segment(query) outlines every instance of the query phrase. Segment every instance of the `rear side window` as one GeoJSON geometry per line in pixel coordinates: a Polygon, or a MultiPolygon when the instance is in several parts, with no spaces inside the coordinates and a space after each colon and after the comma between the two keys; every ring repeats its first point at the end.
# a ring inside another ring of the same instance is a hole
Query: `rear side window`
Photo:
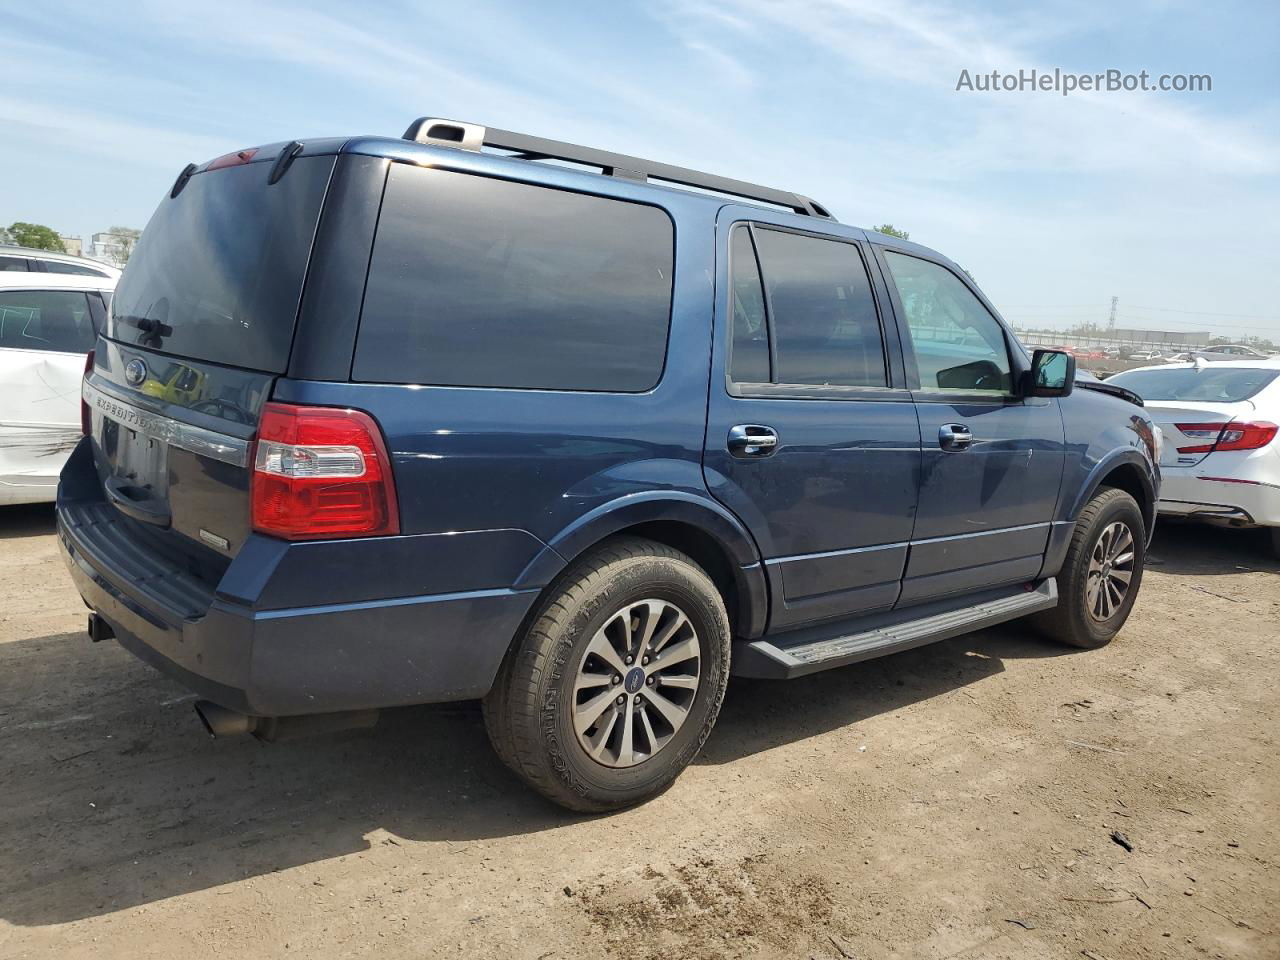
{"type": "Polygon", "coordinates": [[[670,314],[674,237],[671,219],[658,208],[593,196],[402,164],[391,165],[371,262],[353,367],[353,379],[372,382],[642,393],[656,385],[664,365],[670,314]]]}
{"type": "Polygon", "coordinates": [[[0,255],[0,271],[27,272],[29,268],[27,259],[23,257],[4,255],[0,255]]]}
{"type": "Polygon", "coordinates": [[[51,273],[88,276],[106,278],[110,276],[107,272],[83,265],[59,261],[46,260],[42,262],[47,272],[51,273]]]}
{"type": "Polygon", "coordinates": [[[256,162],[194,174],[175,198],[165,195],[134,250],[114,296],[107,335],[113,339],[181,356],[276,373],[286,370],[303,282],[326,188],[335,160],[333,156],[299,157],[276,184],[267,183],[273,163],[256,162]]]}
{"type": "Polygon", "coordinates": [[[93,348],[95,337],[92,320],[84,293],[69,291],[0,291],[0,348],[76,353],[86,353],[93,348]]]}
{"type": "Polygon", "coordinates": [[[757,226],[736,228],[732,238],[733,312],[730,376],[737,383],[772,381],[779,384],[882,387],[887,385],[883,339],[865,262],[856,244],[791,233],[757,226]],[[767,298],[757,307],[761,271],[767,298]],[[753,236],[758,260],[749,255],[753,236]],[[772,377],[769,359],[769,336],[772,340],[772,377]]]}

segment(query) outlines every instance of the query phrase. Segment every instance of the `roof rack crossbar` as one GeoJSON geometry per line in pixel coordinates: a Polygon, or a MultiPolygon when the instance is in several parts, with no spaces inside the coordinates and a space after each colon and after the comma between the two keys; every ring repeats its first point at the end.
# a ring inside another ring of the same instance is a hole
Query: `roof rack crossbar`
{"type": "Polygon", "coordinates": [[[604,175],[642,181],[653,179],[784,207],[800,214],[830,219],[831,215],[820,205],[802,195],[672,165],[554,140],[452,120],[424,117],[411,123],[402,138],[416,142],[479,151],[485,146],[512,151],[517,158],[530,160],[555,159],[599,168],[604,175]]]}

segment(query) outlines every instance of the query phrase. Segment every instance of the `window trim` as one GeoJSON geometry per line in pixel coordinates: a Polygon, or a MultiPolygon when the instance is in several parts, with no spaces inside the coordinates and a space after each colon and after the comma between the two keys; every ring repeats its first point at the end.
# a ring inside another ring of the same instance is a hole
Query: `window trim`
{"type": "Polygon", "coordinates": [[[1011,342],[1012,334],[1006,324],[996,315],[973,285],[946,263],[916,251],[889,245],[872,243],[872,248],[884,276],[886,286],[898,323],[900,340],[909,393],[917,403],[944,403],[985,404],[995,406],[1025,405],[1025,399],[1017,394],[1016,386],[1020,376],[1028,367],[1025,356],[1011,342]],[[1009,392],[945,390],[927,387],[921,384],[914,340],[904,306],[886,256],[889,252],[923,261],[947,271],[968,291],[1001,331],[1009,366],[1011,383],[1009,392]]]}
{"type": "Polygon", "coordinates": [[[725,234],[726,277],[728,296],[724,340],[726,345],[724,375],[726,391],[730,396],[744,398],[811,400],[910,400],[910,395],[905,384],[897,384],[889,346],[885,307],[871,265],[875,258],[864,249],[864,241],[764,220],[743,218],[731,221],[725,234]],[[853,247],[866,274],[880,335],[885,385],[830,385],[781,382],[776,379],[778,367],[773,305],[759,253],[756,237],[756,229],[786,233],[824,241],[842,243],[853,247]],[[734,302],[732,243],[735,232],[740,229],[747,229],[760,282],[769,350],[771,382],[765,383],[738,382],[732,379],[732,366],[734,302]]]}

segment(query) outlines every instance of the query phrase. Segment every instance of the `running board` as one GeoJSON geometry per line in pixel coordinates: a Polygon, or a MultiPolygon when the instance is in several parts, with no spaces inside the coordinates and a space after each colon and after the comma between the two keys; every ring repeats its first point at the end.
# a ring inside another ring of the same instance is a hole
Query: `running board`
{"type": "Polygon", "coordinates": [[[734,675],[768,679],[790,679],[946,639],[1057,606],[1058,598],[1056,580],[1050,577],[1033,588],[1028,584],[984,593],[982,599],[957,607],[955,598],[900,611],[799,630],[735,645],[731,671],[734,675]],[[862,628],[856,632],[844,632],[851,626],[862,628]]]}

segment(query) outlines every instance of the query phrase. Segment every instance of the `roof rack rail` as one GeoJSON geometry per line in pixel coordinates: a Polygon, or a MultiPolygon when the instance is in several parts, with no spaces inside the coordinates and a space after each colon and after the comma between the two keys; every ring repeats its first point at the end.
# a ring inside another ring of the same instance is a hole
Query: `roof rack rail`
{"type": "Polygon", "coordinates": [[[781,206],[800,214],[834,220],[824,207],[805,196],[663,163],[509,131],[447,119],[423,117],[410,124],[402,139],[430,145],[447,146],[479,152],[485,146],[514,152],[516,157],[531,160],[554,159],[598,167],[604,175],[642,181],[652,179],[781,206]]]}

